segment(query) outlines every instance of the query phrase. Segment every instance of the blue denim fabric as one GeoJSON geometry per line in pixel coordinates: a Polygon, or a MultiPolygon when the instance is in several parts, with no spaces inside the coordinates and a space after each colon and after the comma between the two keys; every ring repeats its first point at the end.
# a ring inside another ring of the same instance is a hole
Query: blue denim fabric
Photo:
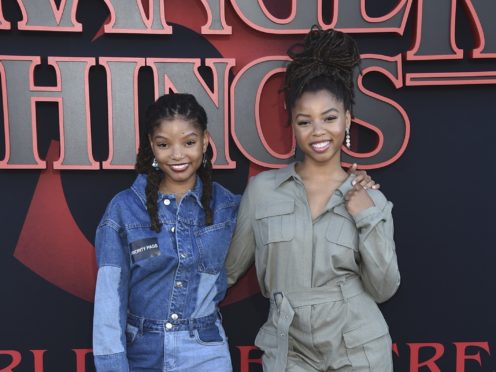
{"type": "MultiPolygon", "coordinates": [[[[166,366],[175,366],[174,371],[187,371],[183,364],[193,362],[183,353],[191,353],[199,360],[212,358],[211,353],[221,353],[212,359],[224,363],[226,358],[220,351],[228,349],[224,333],[218,317],[218,303],[223,299],[227,287],[224,262],[236,222],[239,198],[218,184],[213,185],[212,207],[214,218],[213,225],[205,226],[201,198],[202,182],[197,176],[195,188],[187,192],[178,204],[174,196],[158,194],[158,213],[162,228],[159,233],[152,230],[149,216],[146,207],[146,176],[139,175],[132,186],[118,194],[111,201],[98,227],[95,241],[98,270],[95,304],[93,334],[93,349],[97,371],[130,371],[144,369],[148,365],[154,370],[172,370],[166,366]],[[153,347],[139,345],[148,345],[147,338],[153,339],[159,343],[153,347]],[[170,362],[171,352],[174,356],[174,363],[170,362]]],[[[226,368],[212,368],[217,371],[231,371],[230,363],[226,363],[226,368]]],[[[209,370],[207,362],[201,370],[209,370]]]]}

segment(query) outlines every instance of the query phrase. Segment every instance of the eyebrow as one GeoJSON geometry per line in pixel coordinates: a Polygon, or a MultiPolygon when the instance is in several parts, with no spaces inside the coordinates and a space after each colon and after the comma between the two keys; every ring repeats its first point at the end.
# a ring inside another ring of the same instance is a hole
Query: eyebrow
{"type": "MultiPolygon", "coordinates": [[[[331,112],[335,112],[339,113],[339,110],[335,108],[331,108],[327,110],[326,110],[319,115],[325,115],[331,112]]],[[[302,113],[298,113],[295,118],[297,119],[297,118],[301,116],[304,117],[310,117],[310,115],[302,113]]]]}
{"type": "MultiPolygon", "coordinates": [[[[191,131],[192,132],[188,132],[182,136],[182,138],[186,138],[192,136],[199,137],[199,134],[195,132],[191,131]]],[[[168,137],[165,137],[160,135],[156,135],[152,138],[155,139],[168,139],[168,137]]]]}

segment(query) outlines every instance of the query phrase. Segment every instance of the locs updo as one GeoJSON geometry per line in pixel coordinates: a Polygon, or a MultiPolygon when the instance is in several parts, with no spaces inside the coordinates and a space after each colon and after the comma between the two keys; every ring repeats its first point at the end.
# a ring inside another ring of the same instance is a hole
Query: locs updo
{"type": "MultiPolygon", "coordinates": [[[[163,176],[162,172],[153,168],[152,164],[154,157],[149,141],[148,136],[153,135],[154,130],[165,120],[183,119],[191,122],[194,126],[202,131],[207,130],[207,116],[204,109],[191,94],[184,94],[174,93],[164,95],[159,98],[147,108],[145,115],[143,132],[138,153],[135,167],[137,172],[147,175],[146,195],[147,201],[147,210],[150,216],[151,222],[151,228],[155,231],[159,232],[161,228],[158,216],[158,206],[157,206],[159,186],[163,176]]],[[[207,159],[204,167],[200,166],[197,173],[202,181],[203,187],[201,200],[203,208],[205,212],[205,225],[212,225],[213,215],[210,205],[212,190],[212,167],[211,160],[212,152],[209,146],[205,154],[207,159]]]]}
{"type": "Polygon", "coordinates": [[[331,29],[323,30],[314,25],[304,39],[303,43],[293,45],[287,52],[292,61],[288,64],[285,75],[285,83],[284,88],[286,109],[288,110],[288,118],[291,122],[292,110],[297,99],[307,92],[316,92],[322,90],[327,90],[339,100],[343,102],[345,109],[351,112],[354,101],[353,69],[360,64],[360,56],[356,42],[348,35],[342,32],[331,29]]]}

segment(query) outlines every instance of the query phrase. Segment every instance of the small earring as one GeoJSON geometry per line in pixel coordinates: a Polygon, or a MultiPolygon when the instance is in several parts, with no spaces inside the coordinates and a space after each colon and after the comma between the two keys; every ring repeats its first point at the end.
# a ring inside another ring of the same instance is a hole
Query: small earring
{"type": "Polygon", "coordinates": [[[349,128],[346,128],[346,140],[345,138],[346,146],[349,150],[351,146],[350,134],[350,132],[349,128]]]}
{"type": "Polygon", "coordinates": [[[206,169],[207,162],[207,158],[206,153],[203,153],[202,165],[204,169],[205,167],[206,169]]]}
{"type": "Polygon", "coordinates": [[[152,167],[156,170],[159,170],[159,165],[157,160],[155,159],[157,158],[154,158],[152,163],[152,167]]]}

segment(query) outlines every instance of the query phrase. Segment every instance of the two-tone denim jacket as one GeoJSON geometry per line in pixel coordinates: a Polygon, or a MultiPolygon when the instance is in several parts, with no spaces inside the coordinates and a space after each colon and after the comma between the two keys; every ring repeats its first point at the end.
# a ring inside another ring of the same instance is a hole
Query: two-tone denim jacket
{"type": "Polygon", "coordinates": [[[98,269],[95,299],[93,337],[93,349],[97,371],[128,371],[128,363],[126,352],[126,329],[128,317],[138,319],[163,320],[167,331],[182,330],[195,325],[197,320],[217,318],[218,304],[223,298],[227,287],[224,262],[232,235],[235,228],[239,197],[214,182],[211,203],[214,218],[213,225],[206,226],[204,222],[205,214],[201,204],[202,183],[198,176],[194,188],[186,193],[177,204],[174,195],[158,194],[158,214],[162,231],[156,232],[151,229],[151,222],[146,207],[146,176],[140,174],[131,187],[117,194],[109,204],[97,230],[95,243],[98,269]]]}

